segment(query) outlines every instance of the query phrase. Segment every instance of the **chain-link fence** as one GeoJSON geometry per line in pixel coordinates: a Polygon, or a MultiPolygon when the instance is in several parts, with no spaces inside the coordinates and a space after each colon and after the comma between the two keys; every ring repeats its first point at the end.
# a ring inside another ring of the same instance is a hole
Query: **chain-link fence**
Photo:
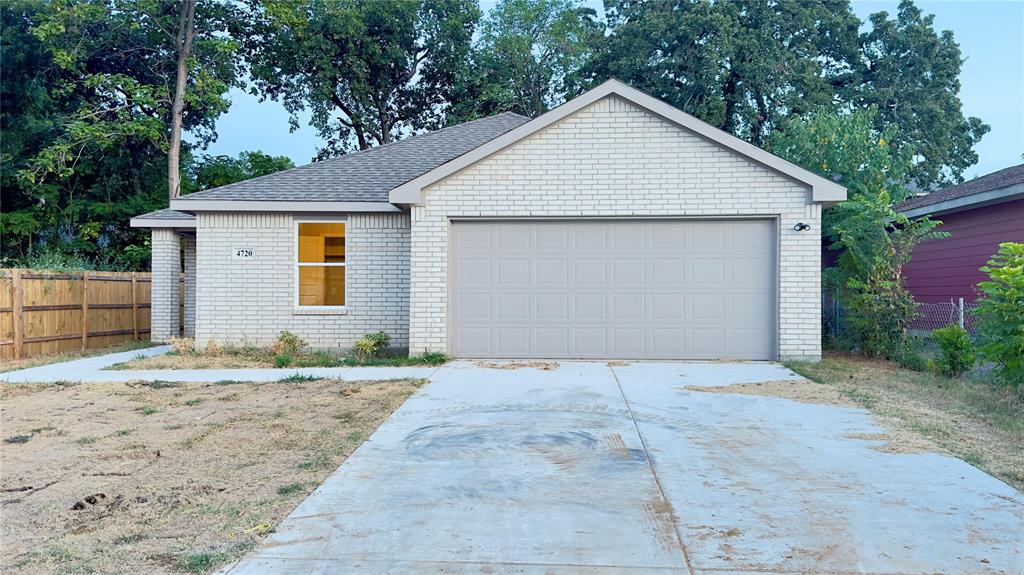
{"type": "MultiPolygon", "coordinates": [[[[975,332],[975,326],[977,303],[959,298],[947,302],[917,303],[916,316],[909,326],[912,333],[920,337],[925,348],[931,348],[929,335],[933,330],[953,324],[962,326],[973,336],[975,332]]],[[[822,317],[824,334],[836,342],[849,341],[847,313],[840,302],[832,297],[831,293],[824,291],[822,303],[822,317]]]]}

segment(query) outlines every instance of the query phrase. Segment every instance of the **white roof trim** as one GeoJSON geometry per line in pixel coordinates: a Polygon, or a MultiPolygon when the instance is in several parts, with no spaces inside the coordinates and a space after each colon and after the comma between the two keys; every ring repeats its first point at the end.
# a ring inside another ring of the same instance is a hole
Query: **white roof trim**
{"type": "Polygon", "coordinates": [[[130,219],[130,227],[137,228],[175,228],[192,229],[196,228],[196,222],[194,218],[188,219],[154,218],[146,218],[134,217],[130,219]]]}
{"type": "Polygon", "coordinates": [[[316,213],[331,212],[398,212],[403,211],[399,207],[387,202],[348,202],[326,201],[300,201],[278,200],[273,201],[229,200],[209,200],[180,198],[171,200],[170,205],[172,209],[189,212],[204,211],[249,212],[312,212],[316,213]]]}
{"type": "Polygon", "coordinates": [[[832,181],[815,174],[714,127],[668,104],[615,80],[610,80],[576,98],[414,179],[391,190],[388,198],[394,204],[418,204],[422,202],[422,189],[540,130],[609,95],[616,95],[674,123],[738,153],[773,170],[810,186],[813,202],[838,202],[846,199],[846,188],[832,181]]]}
{"type": "Polygon", "coordinates": [[[1024,198],[1024,184],[1014,184],[1009,186],[934,203],[903,211],[904,215],[911,218],[932,214],[938,214],[974,208],[1016,199],[1017,197],[1024,198]]]}

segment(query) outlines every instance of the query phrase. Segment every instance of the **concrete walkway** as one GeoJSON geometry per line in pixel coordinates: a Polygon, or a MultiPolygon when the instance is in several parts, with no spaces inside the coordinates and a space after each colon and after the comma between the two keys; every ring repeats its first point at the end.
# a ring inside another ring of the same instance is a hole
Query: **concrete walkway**
{"type": "Polygon", "coordinates": [[[465,361],[442,368],[276,529],[264,545],[227,571],[230,575],[324,573],[702,574],[799,573],[833,574],[1024,573],[1024,495],[958,459],[931,453],[895,454],[872,449],[880,442],[850,438],[851,434],[882,432],[864,410],[804,404],[773,398],[688,391],[685,387],[790,379],[797,376],[775,364],[636,363],[618,368],[595,362],[566,362],[552,371],[481,369],[465,361]]]}
{"type": "Polygon", "coordinates": [[[83,382],[167,381],[182,382],[209,382],[230,380],[234,381],[257,382],[275,381],[295,375],[348,380],[376,380],[396,378],[426,378],[436,371],[437,367],[374,367],[231,369],[165,370],[108,370],[104,368],[140,357],[150,357],[167,353],[170,349],[169,345],[141,349],[91,357],[4,373],[0,373],[0,382],[19,383],[52,383],[60,381],[83,382]]]}

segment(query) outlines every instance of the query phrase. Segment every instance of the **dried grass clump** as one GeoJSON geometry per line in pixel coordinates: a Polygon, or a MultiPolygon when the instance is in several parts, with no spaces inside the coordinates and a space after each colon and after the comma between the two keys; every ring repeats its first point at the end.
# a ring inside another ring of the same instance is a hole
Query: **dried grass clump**
{"type": "Polygon", "coordinates": [[[194,341],[192,338],[184,337],[181,338],[177,337],[170,337],[169,342],[173,352],[179,354],[186,354],[194,350],[194,341]]]}

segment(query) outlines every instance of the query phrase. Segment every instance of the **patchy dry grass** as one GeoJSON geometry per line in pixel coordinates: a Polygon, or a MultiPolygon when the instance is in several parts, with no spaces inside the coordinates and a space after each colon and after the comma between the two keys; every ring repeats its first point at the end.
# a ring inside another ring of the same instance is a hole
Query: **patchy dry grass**
{"type": "MultiPolygon", "coordinates": [[[[969,378],[956,379],[905,370],[889,362],[831,354],[818,363],[786,363],[787,367],[823,386],[809,383],[801,386],[801,397],[793,399],[823,403],[853,404],[866,408],[882,419],[882,423],[892,430],[888,437],[896,450],[913,450],[924,448],[930,443],[974,465],[1024,491],[1024,401],[1012,390],[969,378]]],[[[780,395],[779,389],[765,390],[765,394],[780,395]]]]}
{"type": "Polygon", "coordinates": [[[83,351],[75,351],[21,359],[4,359],[0,369],[0,373],[29,368],[101,355],[148,348],[157,345],[148,341],[139,341],[123,345],[103,348],[90,349],[83,351]]]}
{"type": "Polygon", "coordinates": [[[276,355],[268,349],[248,347],[250,348],[218,348],[217,354],[209,354],[202,351],[178,353],[174,352],[147,358],[141,357],[113,365],[107,368],[115,370],[205,369],[258,368],[281,368],[344,367],[367,366],[434,366],[446,363],[449,359],[445,354],[428,352],[421,355],[411,356],[390,356],[360,360],[355,357],[320,351],[311,351],[289,356],[276,355]]]}
{"type": "Polygon", "coordinates": [[[0,443],[3,471],[0,481],[0,539],[3,543],[0,572],[13,574],[66,573],[206,573],[252,548],[423,383],[421,379],[380,382],[345,382],[322,380],[268,383],[138,383],[6,385],[0,388],[0,414],[3,436],[26,439],[0,443]]]}

